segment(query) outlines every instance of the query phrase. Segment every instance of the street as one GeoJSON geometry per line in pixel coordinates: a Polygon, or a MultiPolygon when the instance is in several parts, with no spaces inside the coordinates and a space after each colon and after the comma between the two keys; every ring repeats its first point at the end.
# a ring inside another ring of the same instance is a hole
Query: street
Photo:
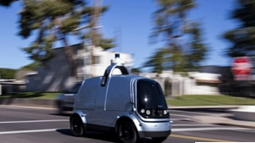
{"type": "MultiPolygon", "coordinates": [[[[55,110],[46,109],[42,108],[26,108],[18,106],[10,106],[0,105],[0,143],[34,143],[38,142],[53,143],[86,142],[100,143],[107,142],[119,142],[114,136],[115,135],[92,132],[87,132],[87,135],[84,137],[74,137],[71,132],[69,128],[69,115],[71,114],[59,115],[55,114],[55,110]]],[[[217,114],[222,114],[220,113],[204,113],[198,112],[184,111],[170,110],[171,120],[173,120],[172,129],[172,133],[169,137],[165,142],[168,143],[184,143],[207,142],[250,142],[255,141],[255,129],[244,128],[232,126],[215,125],[207,124],[203,124],[192,121],[189,117],[196,115],[217,114]]],[[[153,141],[148,138],[144,138],[139,140],[139,142],[146,142],[150,143],[153,141]]]]}

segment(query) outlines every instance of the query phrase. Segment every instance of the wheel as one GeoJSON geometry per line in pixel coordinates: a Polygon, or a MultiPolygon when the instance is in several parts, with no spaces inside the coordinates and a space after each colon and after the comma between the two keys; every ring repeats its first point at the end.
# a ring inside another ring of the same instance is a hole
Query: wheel
{"type": "Polygon", "coordinates": [[[76,116],[72,118],[71,121],[70,127],[72,132],[74,136],[81,137],[79,136],[84,136],[86,131],[85,130],[85,129],[81,120],[79,117],[76,116]]]}
{"type": "Polygon", "coordinates": [[[58,114],[63,114],[64,110],[63,103],[59,101],[57,104],[57,105],[58,111],[57,109],[58,114]]]}
{"type": "Polygon", "coordinates": [[[120,142],[127,143],[135,143],[137,141],[138,137],[138,135],[136,131],[135,127],[132,122],[128,121],[124,121],[120,123],[118,129],[118,134],[117,132],[119,139],[122,141],[120,142]]]}
{"type": "Polygon", "coordinates": [[[167,139],[169,137],[154,137],[152,138],[154,142],[159,143],[160,143],[167,139]]]}

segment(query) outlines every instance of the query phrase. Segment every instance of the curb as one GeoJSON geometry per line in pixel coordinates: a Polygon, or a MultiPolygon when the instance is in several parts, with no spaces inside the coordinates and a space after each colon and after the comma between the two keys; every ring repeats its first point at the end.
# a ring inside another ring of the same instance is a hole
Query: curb
{"type": "Polygon", "coordinates": [[[193,116],[195,117],[191,117],[193,121],[196,121],[202,123],[208,124],[223,125],[229,125],[241,127],[250,128],[255,128],[255,122],[251,121],[247,121],[231,119],[226,117],[209,116],[193,116]]]}
{"type": "Polygon", "coordinates": [[[54,108],[55,106],[55,100],[53,99],[34,99],[18,98],[0,98],[0,105],[12,105],[29,106],[39,107],[54,108]]]}

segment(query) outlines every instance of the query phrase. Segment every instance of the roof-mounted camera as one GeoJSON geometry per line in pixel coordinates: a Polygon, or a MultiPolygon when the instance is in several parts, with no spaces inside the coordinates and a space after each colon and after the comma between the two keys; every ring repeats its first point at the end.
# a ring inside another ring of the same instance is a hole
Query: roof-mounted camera
{"type": "Polygon", "coordinates": [[[120,57],[120,54],[119,53],[115,53],[115,59],[113,59],[111,60],[111,64],[115,64],[120,66],[124,66],[124,62],[123,61],[120,57]]]}

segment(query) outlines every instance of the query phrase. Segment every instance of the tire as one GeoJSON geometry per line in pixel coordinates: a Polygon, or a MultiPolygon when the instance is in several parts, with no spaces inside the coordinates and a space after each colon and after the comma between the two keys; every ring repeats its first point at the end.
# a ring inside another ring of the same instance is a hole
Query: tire
{"type": "Polygon", "coordinates": [[[126,143],[136,143],[137,139],[138,139],[138,135],[135,127],[133,123],[129,121],[124,121],[119,124],[117,133],[118,137],[119,138],[121,142],[126,143]]]}
{"type": "Polygon", "coordinates": [[[57,109],[58,114],[60,114],[60,115],[64,113],[64,110],[63,103],[59,101],[57,104],[58,111],[57,109]]]}
{"type": "Polygon", "coordinates": [[[84,136],[86,131],[82,122],[80,118],[76,116],[71,119],[70,128],[72,132],[73,135],[77,137],[79,137],[84,136]]]}
{"type": "Polygon", "coordinates": [[[169,137],[153,137],[152,140],[157,143],[161,143],[169,137]]]}

